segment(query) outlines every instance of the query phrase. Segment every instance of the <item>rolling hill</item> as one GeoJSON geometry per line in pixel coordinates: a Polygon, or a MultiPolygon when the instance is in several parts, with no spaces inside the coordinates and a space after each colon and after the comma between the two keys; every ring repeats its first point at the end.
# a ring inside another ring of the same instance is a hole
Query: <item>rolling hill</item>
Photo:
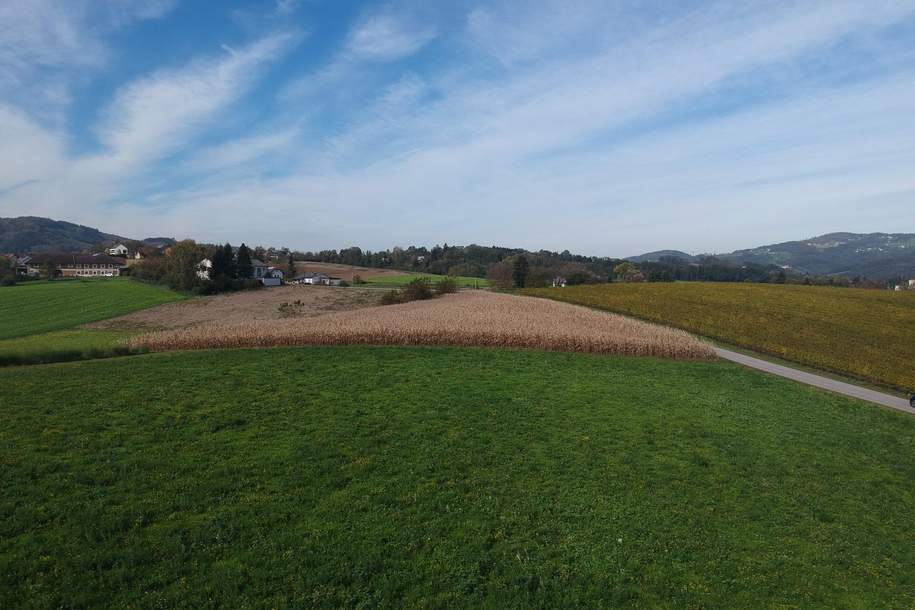
{"type": "Polygon", "coordinates": [[[657,262],[665,258],[673,258],[680,259],[692,262],[698,258],[684,252],[677,250],[661,250],[659,251],[651,252],[636,256],[628,257],[625,259],[634,263],[653,262],[657,262]]]}
{"type": "Polygon", "coordinates": [[[78,252],[100,243],[123,241],[127,238],[102,232],[97,229],[68,222],[38,217],[19,217],[17,218],[0,218],[0,252],[28,252],[51,251],[78,252]]]}
{"type": "Polygon", "coordinates": [[[762,265],[776,265],[790,268],[797,272],[815,275],[842,275],[850,277],[860,276],[875,279],[886,279],[899,276],[915,278],[915,234],[898,234],[876,233],[865,234],[849,233],[832,233],[804,240],[786,242],[726,253],[696,257],[673,250],[664,250],[627,258],[634,263],[656,261],[663,257],[679,257],[691,262],[706,257],[713,257],[719,260],[739,264],[752,263],[762,265]]]}

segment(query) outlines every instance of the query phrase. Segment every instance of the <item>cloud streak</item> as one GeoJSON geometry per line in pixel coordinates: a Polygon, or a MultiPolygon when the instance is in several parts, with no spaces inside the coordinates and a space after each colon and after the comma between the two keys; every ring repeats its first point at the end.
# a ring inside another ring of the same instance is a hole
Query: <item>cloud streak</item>
{"type": "Polygon", "coordinates": [[[1,125],[17,143],[1,144],[0,211],[21,212],[38,200],[52,215],[73,217],[73,192],[81,196],[80,219],[123,233],[170,233],[215,241],[242,240],[314,249],[355,244],[376,248],[414,242],[497,243],[622,256],[668,246],[690,251],[725,250],[832,230],[914,230],[915,226],[886,226],[915,192],[910,169],[915,163],[915,128],[909,127],[915,91],[907,57],[915,58],[915,2],[708,3],[674,11],[666,3],[574,3],[556,1],[527,4],[521,18],[511,4],[466,4],[459,29],[393,5],[361,17],[342,32],[325,65],[306,74],[287,73],[253,102],[244,102],[263,72],[289,53],[298,39],[278,32],[223,55],[196,58],[179,68],[163,69],[118,88],[95,129],[102,151],[68,157],[65,133],[43,127],[12,105],[0,106],[1,125]],[[255,120],[232,120],[236,108],[255,120]]]}

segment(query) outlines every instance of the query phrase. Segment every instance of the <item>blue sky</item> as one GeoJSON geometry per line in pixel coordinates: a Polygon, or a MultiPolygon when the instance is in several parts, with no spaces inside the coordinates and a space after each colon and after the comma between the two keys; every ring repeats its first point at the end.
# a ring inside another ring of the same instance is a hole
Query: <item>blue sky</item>
{"type": "Polygon", "coordinates": [[[219,3],[173,0],[0,0],[0,216],[38,215],[73,221],[134,237],[161,235],[314,249],[470,242],[621,256],[662,248],[712,253],[837,231],[915,232],[915,0],[742,2],[569,0],[448,1],[255,0],[219,3]]]}

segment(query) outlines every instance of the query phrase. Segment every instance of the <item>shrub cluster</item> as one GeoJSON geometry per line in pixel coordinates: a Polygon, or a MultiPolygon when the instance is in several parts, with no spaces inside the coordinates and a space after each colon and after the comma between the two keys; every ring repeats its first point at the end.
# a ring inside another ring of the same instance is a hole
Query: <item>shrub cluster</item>
{"type": "Polygon", "coordinates": [[[440,280],[433,285],[429,278],[422,277],[413,280],[400,289],[391,291],[385,294],[382,299],[382,304],[396,304],[422,300],[427,300],[437,296],[457,292],[457,284],[455,280],[451,278],[444,278],[440,280]]]}

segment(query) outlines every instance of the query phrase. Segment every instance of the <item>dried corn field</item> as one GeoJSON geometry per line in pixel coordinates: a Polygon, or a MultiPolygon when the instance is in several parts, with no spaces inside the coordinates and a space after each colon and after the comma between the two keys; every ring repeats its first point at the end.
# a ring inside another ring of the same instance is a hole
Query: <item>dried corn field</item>
{"type": "Polygon", "coordinates": [[[211,324],[192,328],[150,333],[129,339],[128,346],[158,351],[227,348],[357,344],[481,346],[520,348],[688,359],[714,359],[710,347],[685,332],[586,308],[542,299],[476,291],[468,291],[432,300],[332,313],[308,319],[292,319],[255,322],[211,324]]]}

